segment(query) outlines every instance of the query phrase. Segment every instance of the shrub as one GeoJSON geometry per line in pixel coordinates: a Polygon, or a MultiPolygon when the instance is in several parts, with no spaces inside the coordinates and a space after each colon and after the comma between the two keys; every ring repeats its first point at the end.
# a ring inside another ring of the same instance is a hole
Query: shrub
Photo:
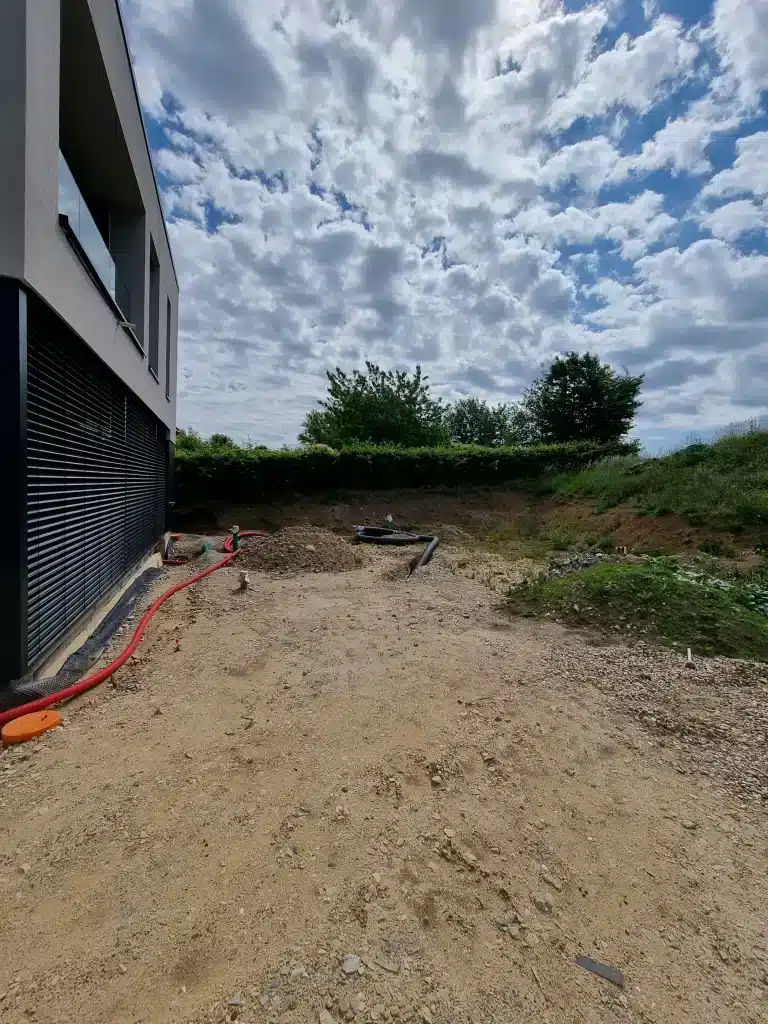
{"type": "Polygon", "coordinates": [[[534,445],[520,448],[502,447],[451,446],[413,449],[383,446],[350,446],[337,451],[316,446],[291,450],[229,449],[218,452],[208,450],[178,451],[175,462],[176,502],[182,505],[200,501],[218,500],[239,503],[270,501],[285,495],[320,493],[338,489],[386,489],[514,483],[533,480],[543,474],[577,469],[607,455],[626,450],[632,446],[618,443],[603,446],[580,442],[566,445],[534,445]]]}

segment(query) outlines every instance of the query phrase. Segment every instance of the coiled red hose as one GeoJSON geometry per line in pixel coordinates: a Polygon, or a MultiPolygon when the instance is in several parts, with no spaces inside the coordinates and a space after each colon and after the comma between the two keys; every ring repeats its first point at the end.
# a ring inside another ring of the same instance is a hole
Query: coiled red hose
{"type": "MultiPolygon", "coordinates": [[[[0,714],[0,727],[11,721],[30,713],[41,711],[64,700],[74,697],[102,683],[127,662],[137,649],[150,622],[160,607],[173,595],[228,564],[240,554],[240,549],[232,552],[232,539],[230,536],[225,543],[227,553],[223,559],[214,565],[173,586],[161,595],[150,607],[140,621],[131,641],[125,649],[115,660],[91,675],[57,692],[4,712],[0,714]]],[[[242,531],[239,536],[269,536],[265,531],[242,531]]]]}
{"type": "MultiPolygon", "coordinates": [[[[240,538],[254,536],[266,537],[270,535],[267,531],[255,530],[248,530],[239,532],[240,538]]],[[[234,551],[234,541],[233,536],[231,533],[226,539],[224,545],[225,551],[230,552],[234,551]]]]}

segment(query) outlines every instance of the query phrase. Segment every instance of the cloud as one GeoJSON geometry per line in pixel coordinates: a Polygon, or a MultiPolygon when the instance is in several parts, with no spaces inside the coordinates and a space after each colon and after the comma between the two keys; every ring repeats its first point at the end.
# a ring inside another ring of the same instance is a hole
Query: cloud
{"type": "Polygon", "coordinates": [[[768,4],[763,0],[717,0],[714,6],[713,27],[716,43],[723,61],[737,81],[742,98],[747,102],[755,103],[759,100],[761,91],[768,88],[768,50],[764,42],[768,36],[768,4]]]}
{"type": "Polygon", "coordinates": [[[246,22],[229,0],[194,0],[189,7],[178,9],[170,16],[163,31],[153,28],[148,31],[148,40],[164,63],[170,88],[176,86],[195,99],[203,109],[239,119],[255,109],[274,110],[284,97],[283,83],[266,50],[252,35],[246,22]]]}
{"type": "Polygon", "coordinates": [[[768,132],[764,131],[736,140],[736,157],[732,166],[714,175],[701,191],[704,197],[744,194],[753,194],[759,196],[768,196],[768,132]]]}
{"type": "Polygon", "coordinates": [[[661,15],[647,32],[633,39],[625,35],[620,38],[613,48],[597,55],[574,88],[554,102],[547,118],[548,126],[555,129],[565,129],[579,117],[599,117],[619,105],[645,114],[663,93],[665,87],[679,86],[691,70],[698,51],[698,45],[685,35],[678,20],[661,15]]]}
{"type": "Polygon", "coordinates": [[[552,204],[539,203],[530,206],[515,217],[513,222],[517,230],[554,244],[559,243],[586,245],[602,238],[619,245],[624,256],[629,259],[637,258],[675,226],[677,221],[663,211],[664,197],[656,193],[647,191],[625,203],[614,202],[601,205],[576,207],[572,206],[553,212],[552,204]]]}
{"type": "Polygon", "coordinates": [[[740,236],[752,231],[763,230],[768,226],[768,210],[764,205],[758,205],[748,200],[737,200],[721,206],[701,218],[701,223],[717,238],[730,242],[736,242],[740,236]]]}
{"type": "Polygon", "coordinates": [[[617,364],[649,372],[640,430],[665,430],[685,413],[693,430],[754,407],[758,386],[747,387],[749,368],[761,368],[768,336],[766,215],[768,135],[755,120],[765,71],[762,48],[737,26],[761,26],[765,2],[717,0],[712,19],[685,25],[648,2],[641,22],[629,0],[606,0],[563,6],[544,0],[395,0],[388,4],[352,0],[126,0],[126,16],[151,137],[159,141],[154,154],[181,282],[180,423],[276,444],[294,441],[303,417],[324,392],[326,368],[361,366],[366,357],[395,368],[422,362],[444,399],[473,392],[499,400],[515,397],[557,351],[589,348],[617,364]]]}

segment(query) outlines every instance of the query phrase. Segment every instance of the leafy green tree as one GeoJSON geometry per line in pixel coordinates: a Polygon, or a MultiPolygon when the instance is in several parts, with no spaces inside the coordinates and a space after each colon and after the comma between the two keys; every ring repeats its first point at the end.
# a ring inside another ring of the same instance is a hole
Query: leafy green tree
{"type": "Polygon", "coordinates": [[[552,443],[587,440],[605,442],[617,440],[625,436],[632,427],[635,415],[641,403],[638,398],[644,376],[633,377],[626,373],[619,375],[608,364],[602,364],[596,355],[572,352],[555,359],[547,372],[526,391],[521,406],[532,425],[534,432],[542,442],[552,443]]]}
{"type": "Polygon", "coordinates": [[[427,378],[418,366],[413,374],[397,371],[385,371],[375,364],[366,361],[366,372],[355,370],[349,376],[339,368],[326,374],[328,381],[328,398],[320,403],[321,408],[310,412],[305,419],[299,439],[302,444],[324,444],[336,449],[355,443],[394,444],[409,447],[438,445],[448,440],[444,419],[444,409],[440,401],[431,397],[427,378]]]}
{"type": "Polygon", "coordinates": [[[228,448],[235,448],[240,447],[229,435],[218,433],[213,433],[207,442],[212,450],[220,450],[228,448]]]}
{"type": "Polygon", "coordinates": [[[178,428],[176,435],[175,447],[177,451],[199,451],[205,448],[206,443],[199,433],[193,429],[188,429],[178,428]]]}
{"type": "Polygon", "coordinates": [[[508,412],[508,427],[506,445],[517,446],[537,443],[541,441],[537,426],[527,409],[522,403],[509,405],[508,412]]]}
{"type": "Polygon", "coordinates": [[[203,437],[200,433],[191,428],[187,429],[178,428],[176,438],[176,450],[183,452],[203,452],[213,453],[222,452],[228,449],[241,450],[247,450],[255,448],[264,448],[248,441],[244,444],[239,444],[231,436],[221,433],[214,433],[208,438],[203,437]]]}
{"type": "Polygon", "coordinates": [[[473,396],[461,399],[446,408],[445,418],[451,441],[460,444],[475,444],[489,447],[507,444],[510,439],[510,420],[511,408],[504,404],[492,406],[485,401],[473,396]]]}

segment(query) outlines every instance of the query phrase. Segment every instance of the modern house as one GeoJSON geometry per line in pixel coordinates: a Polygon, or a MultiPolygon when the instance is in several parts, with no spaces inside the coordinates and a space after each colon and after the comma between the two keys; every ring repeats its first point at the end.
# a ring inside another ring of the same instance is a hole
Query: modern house
{"type": "Polygon", "coordinates": [[[4,496],[0,558],[0,606],[4,618],[0,651],[0,686],[34,673],[135,570],[149,554],[160,549],[166,532],[175,422],[178,287],[118,0],[1,0],[0,9],[0,406],[4,496]]]}

